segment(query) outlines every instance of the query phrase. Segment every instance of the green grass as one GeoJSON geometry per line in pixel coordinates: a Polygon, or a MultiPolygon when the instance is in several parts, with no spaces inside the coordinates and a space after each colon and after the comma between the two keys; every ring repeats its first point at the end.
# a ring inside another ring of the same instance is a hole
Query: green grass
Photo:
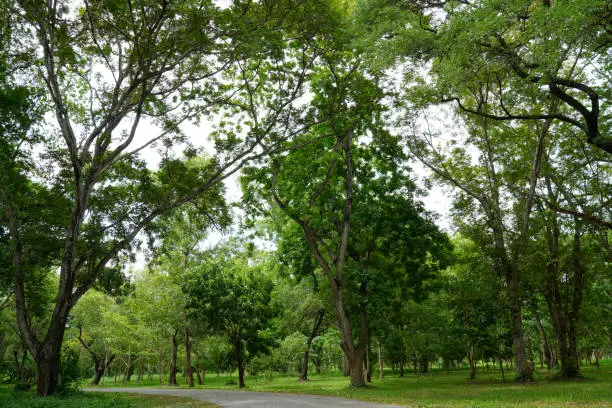
{"type": "MultiPolygon", "coordinates": [[[[303,393],[329,395],[417,407],[480,407],[484,408],[505,407],[612,407],[612,360],[603,361],[599,371],[591,367],[583,368],[584,379],[577,381],[561,381],[545,370],[536,370],[536,383],[523,385],[510,382],[502,383],[500,371],[479,369],[475,380],[469,380],[467,370],[458,370],[447,372],[443,370],[436,370],[431,373],[417,376],[410,373],[405,378],[389,375],[382,381],[375,379],[370,387],[362,389],[355,389],[348,386],[348,379],[338,374],[310,375],[311,381],[304,383],[298,382],[295,376],[275,376],[271,379],[263,376],[250,376],[246,378],[247,390],[257,391],[303,393]]],[[[214,389],[237,389],[237,385],[225,385],[229,377],[212,375],[206,375],[205,384],[195,388],[214,389]]],[[[105,386],[125,386],[119,383],[115,384],[107,377],[105,386]]],[[[150,383],[141,382],[141,386],[152,386],[159,387],[159,381],[150,383]]],[[[132,381],[128,386],[137,386],[136,381],[132,381]]],[[[513,375],[511,371],[506,373],[507,378],[513,375]]]]}
{"type": "Polygon", "coordinates": [[[5,408],[150,408],[161,407],[184,408],[211,408],[216,406],[203,401],[197,401],[189,398],[185,398],[169,396],[120,393],[75,393],[65,396],[53,396],[45,398],[37,397],[33,392],[16,392],[12,391],[12,387],[7,385],[0,385],[0,407],[5,408]]]}

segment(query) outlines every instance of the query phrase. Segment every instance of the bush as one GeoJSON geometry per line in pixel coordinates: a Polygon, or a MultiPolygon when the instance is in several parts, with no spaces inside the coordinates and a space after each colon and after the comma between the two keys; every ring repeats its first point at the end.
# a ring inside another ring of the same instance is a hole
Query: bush
{"type": "Polygon", "coordinates": [[[60,364],[59,383],[56,392],[61,395],[64,395],[77,392],[78,384],[80,378],[79,361],[79,356],[71,347],[64,347],[62,351],[60,364]]]}

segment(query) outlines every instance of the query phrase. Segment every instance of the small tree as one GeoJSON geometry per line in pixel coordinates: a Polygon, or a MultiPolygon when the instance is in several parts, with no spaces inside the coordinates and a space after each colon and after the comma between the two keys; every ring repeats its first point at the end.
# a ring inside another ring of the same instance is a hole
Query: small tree
{"type": "Polygon", "coordinates": [[[269,305],[272,282],[265,274],[265,265],[247,257],[248,255],[235,246],[225,246],[209,253],[210,258],[206,258],[190,272],[189,278],[184,287],[188,297],[188,311],[193,318],[205,320],[211,328],[226,335],[234,349],[239,378],[239,387],[244,388],[245,363],[249,357],[267,348],[267,341],[260,334],[272,316],[272,310],[269,305]]]}

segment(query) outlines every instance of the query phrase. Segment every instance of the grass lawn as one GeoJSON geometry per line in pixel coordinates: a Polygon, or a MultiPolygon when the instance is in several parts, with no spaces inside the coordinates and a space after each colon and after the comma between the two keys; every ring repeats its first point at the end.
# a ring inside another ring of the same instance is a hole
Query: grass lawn
{"type": "Polygon", "coordinates": [[[11,386],[7,385],[0,385],[0,407],[5,408],[150,408],[161,407],[184,408],[211,408],[217,406],[203,401],[198,401],[188,398],[184,398],[169,396],[132,394],[122,393],[76,393],[63,397],[56,396],[45,398],[38,397],[32,392],[13,392],[11,386]]]}
{"type": "MultiPolygon", "coordinates": [[[[364,389],[354,389],[348,386],[348,379],[340,375],[329,374],[321,375],[312,375],[309,382],[301,383],[296,380],[296,376],[276,376],[270,379],[263,376],[250,376],[246,378],[247,390],[256,391],[302,393],[332,395],[369,401],[392,403],[414,407],[577,407],[612,407],[612,360],[603,361],[599,371],[591,367],[583,368],[584,379],[577,381],[560,381],[545,370],[537,370],[536,375],[536,383],[523,385],[510,382],[502,383],[499,370],[480,368],[475,380],[469,381],[467,370],[450,371],[436,370],[429,374],[416,376],[411,373],[404,378],[388,375],[383,381],[375,379],[371,385],[364,389]]],[[[206,376],[205,385],[195,387],[206,389],[237,389],[237,385],[225,385],[230,378],[213,374],[206,376]]],[[[123,386],[119,382],[115,385],[111,379],[107,378],[104,386],[123,386]]],[[[141,382],[141,386],[160,386],[157,381],[151,383],[141,382]]],[[[128,386],[137,386],[136,381],[132,381],[128,386]]],[[[510,377],[513,372],[508,372],[505,376],[510,377]]]]}

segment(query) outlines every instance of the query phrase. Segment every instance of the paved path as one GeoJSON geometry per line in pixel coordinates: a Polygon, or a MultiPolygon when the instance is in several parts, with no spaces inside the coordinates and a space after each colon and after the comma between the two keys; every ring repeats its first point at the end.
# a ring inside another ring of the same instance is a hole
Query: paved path
{"type": "Polygon", "coordinates": [[[226,408],[340,408],[344,407],[359,408],[397,408],[397,405],[386,405],[335,397],[299,394],[289,394],[262,392],[232,391],[220,390],[204,390],[137,388],[87,388],[83,391],[102,392],[123,392],[147,394],[166,395],[185,397],[212,402],[226,408]]]}

